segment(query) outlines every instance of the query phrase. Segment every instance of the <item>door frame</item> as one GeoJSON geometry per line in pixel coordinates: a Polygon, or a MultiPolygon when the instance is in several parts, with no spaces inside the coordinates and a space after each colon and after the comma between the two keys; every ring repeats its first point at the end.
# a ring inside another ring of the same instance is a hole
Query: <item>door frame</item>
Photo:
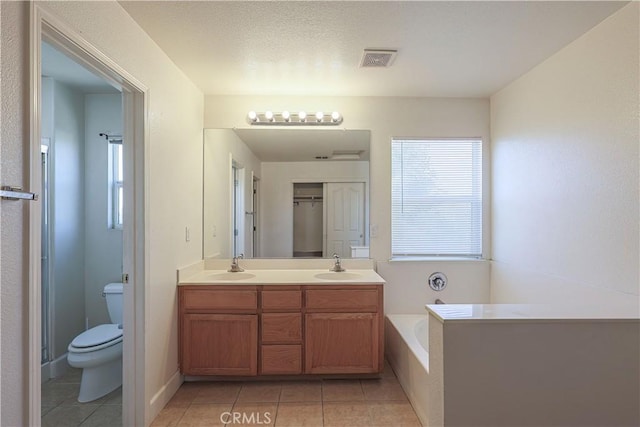
{"type": "MultiPolygon", "coordinates": [[[[149,262],[147,247],[148,243],[148,195],[144,188],[149,176],[146,167],[148,163],[148,88],[89,42],[73,29],[33,1],[30,5],[30,128],[29,183],[32,192],[41,193],[40,145],[41,137],[41,42],[46,41],[77,62],[83,65],[121,91],[123,100],[123,137],[131,143],[124,145],[124,175],[129,184],[124,189],[123,272],[130,277],[124,287],[123,323],[127,331],[123,339],[123,425],[144,425],[149,411],[145,391],[146,305],[145,295],[148,290],[149,262]]],[[[29,204],[29,270],[28,383],[28,424],[36,426],[41,423],[41,371],[40,367],[41,305],[40,281],[41,277],[40,255],[41,249],[41,209],[40,202],[29,204]]]]}

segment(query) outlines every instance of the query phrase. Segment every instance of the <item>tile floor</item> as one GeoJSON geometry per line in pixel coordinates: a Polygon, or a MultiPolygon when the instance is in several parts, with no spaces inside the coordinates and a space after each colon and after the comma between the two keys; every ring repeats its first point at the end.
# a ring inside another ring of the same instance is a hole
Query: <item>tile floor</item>
{"type": "Polygon", "coordinates": [[[80,385],[81,373],[80,369],[69,368],[66,374],[62,377],[50,380],[42,384],[41,404],[42,412],[42,427],[75,427],[79,426],[86,427],[122,427],[122,393],[120,388],[98,400],[86,403],[78,403],[77,398],[80,385]]]}
{"type": "Polygon", "coordinates": [[[387,364],[382,378],[361,380],[318,380],[302,381],[190,382],[184,383],[152,423],[152,427],[169,426],[231,426],[320,427],[344,426],[349,427],[400,426],[420,426],[419,420],[391,369],[387,364]]]}

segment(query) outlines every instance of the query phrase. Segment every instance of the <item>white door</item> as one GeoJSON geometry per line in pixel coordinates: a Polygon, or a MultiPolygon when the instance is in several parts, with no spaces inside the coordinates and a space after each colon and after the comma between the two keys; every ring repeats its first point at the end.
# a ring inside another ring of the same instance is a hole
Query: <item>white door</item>
{"type": "Polygon", "coordinates": [[[365,189],[363,182],[353,183],[327,183],[327,222],[327,252],[324,256],[330,256],[335,253],[344,258],[351,258],[351,246],[364,246],[365,189]]]}

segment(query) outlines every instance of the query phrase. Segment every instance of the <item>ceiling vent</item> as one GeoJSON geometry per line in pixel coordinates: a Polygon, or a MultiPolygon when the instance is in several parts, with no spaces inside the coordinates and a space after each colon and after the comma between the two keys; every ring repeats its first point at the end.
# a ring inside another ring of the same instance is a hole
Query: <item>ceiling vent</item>
{"type": "Polygon", "coordinates": [[[380,68],[389,67],[393,62],[397,53],[397,50],[387,49],[365,49],[361,60],[360,67],[365,68],[380,68]]]}

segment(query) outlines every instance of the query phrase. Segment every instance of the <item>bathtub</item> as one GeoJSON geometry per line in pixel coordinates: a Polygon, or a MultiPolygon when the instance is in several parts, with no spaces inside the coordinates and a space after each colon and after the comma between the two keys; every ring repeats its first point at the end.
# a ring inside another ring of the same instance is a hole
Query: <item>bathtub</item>
{"type": "Polygon", "coordinates": [[[429,378],[428,325],[428,315],[419,315],[391,314],[386,316],[385,325],[385,341],[386,357],[389,362],[423,426],[428,426],[430,377],[429,378]]]}

